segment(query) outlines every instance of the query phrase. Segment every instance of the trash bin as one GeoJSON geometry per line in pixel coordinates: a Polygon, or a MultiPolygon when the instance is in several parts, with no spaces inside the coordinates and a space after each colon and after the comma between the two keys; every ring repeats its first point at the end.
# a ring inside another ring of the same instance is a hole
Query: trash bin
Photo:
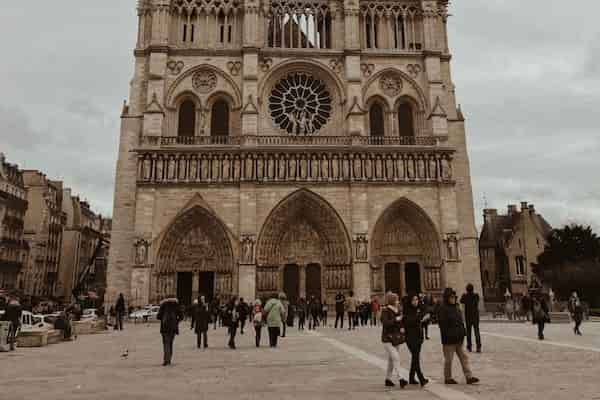
{"type": "Polygon", "coordinates": [[[8,337],[9,333],[10,323],[9,321],[0,321],[0,352],[6,352],[10,351],[10,346],[8,343],[8,337]]]}

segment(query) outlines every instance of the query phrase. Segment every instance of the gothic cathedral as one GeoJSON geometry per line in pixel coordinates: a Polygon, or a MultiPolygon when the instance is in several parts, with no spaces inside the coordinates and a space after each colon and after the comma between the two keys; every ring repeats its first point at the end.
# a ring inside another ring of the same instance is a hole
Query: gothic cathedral
{"type": "Polygon", "coordinates": [[[399,293],[422,292],[438,296],[447,285],[461,292],[469,281],[482,293],[471,183],[463,117],[455,99],[447,37],[448,0],[138,0],[138,34],[130,96],[122,111],[108,280],[107,302],[122,292],[133,306],[155,303],[172,294],[188,305],[198,294],[225,299],[235,294],[251,300],[284,290],[291,301],[313,296],[332,302],[336,293],[353,291],[360,301],[391,290],[399,293]]]}

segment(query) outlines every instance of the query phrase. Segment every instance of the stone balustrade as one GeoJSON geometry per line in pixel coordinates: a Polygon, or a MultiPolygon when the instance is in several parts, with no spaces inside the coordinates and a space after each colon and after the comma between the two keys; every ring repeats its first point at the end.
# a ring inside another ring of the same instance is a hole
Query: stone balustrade
{"type": "Polygon", "coordinates": [[[454,183],[452,169],[452,150],[439,148],[428,150],[419,149],[400,151],[381,147],[374,150],[343,151],[338,149],[334,151],[314,150],[273,150],[261,148],[260,152],[242,148],[236,149],[197,149],[193,151],[161,149],[138,149],[137,178],[138,184],[193,184],[255,182],[310,182],[327,183],[350,182],[398,182],[423,184],[432,183],[454,183]]]}
{"type": "Polygon", "coordinates": [[[151,147],[178,146],[350,146],[354,145],[363,146],[439,146],[439,138],[432,136],[419,136],[415,137],[403,136],[288,136],[281,135],[275,136],[261,136],[249,135],[247,136],[143,136],[140,143],[142,148],[151,147]]]}

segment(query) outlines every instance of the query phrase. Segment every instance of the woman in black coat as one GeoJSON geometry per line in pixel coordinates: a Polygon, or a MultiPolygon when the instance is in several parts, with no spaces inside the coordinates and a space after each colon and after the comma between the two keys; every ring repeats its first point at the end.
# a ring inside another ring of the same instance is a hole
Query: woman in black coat
{"type": "Polygon", "coordinates": [[[424,340],[423,329],[423,323],[429,319],[429,315],[423,313],[420,307],[420,298],[416,295],[409,295],[404,308],[403,322],[406,338],[406,343],[408,348],[411,353],[411,364],[409,378],[409,384],[415,384],[420,383],[423,387],[429,382],[424,376],[421,370],[420,361],[420,352],[424,340]],[[415,379],[415,373],[420,381],[418,383],[415,379]]]}
{"type": "Polygon", "coordinates": [[[207,333],[210,322],[210,312],[209,307],[205,300],[204,296],[201,296],[199,302],[195,304],[192,310],[193,316],[193,325],[195,332],[197,336],[197,347],[200,348],[202,347],[202,338],[204,343],[204,348],[208,348],[207,339],[207,333]]]}

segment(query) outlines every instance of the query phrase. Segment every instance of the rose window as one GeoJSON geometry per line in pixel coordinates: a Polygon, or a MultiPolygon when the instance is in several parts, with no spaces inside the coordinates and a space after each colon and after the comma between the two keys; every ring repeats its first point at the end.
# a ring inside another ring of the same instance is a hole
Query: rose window
{"type": "Polygon", "coordinates": [[[301,135],[308,135],[317,133],[327,122],[331,114],[332,106],[332,98],[324,82],[300,71],[288,75],[277,83],[272,90],[269,99],[269,106],[271,117],[276,125],[290,134],[301,135]]]}

